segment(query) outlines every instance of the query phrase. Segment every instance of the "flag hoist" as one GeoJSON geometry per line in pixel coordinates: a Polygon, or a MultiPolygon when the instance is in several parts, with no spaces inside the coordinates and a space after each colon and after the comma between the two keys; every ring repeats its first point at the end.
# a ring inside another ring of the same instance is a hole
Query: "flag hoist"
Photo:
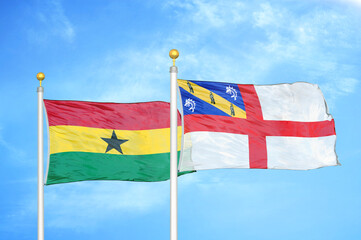
{"type": "Polygon", "coordinates": [[[170,80],[171,92],[170,101],[171,105],[170,114],[170,132],[171,130],[170,139],[170,240],[177,240],[177,179],[178,173],[177,150],[177,77],[178,69],[175,65],[175,59],[179,56],[179,52],[175,49],[169,51],[169,55],[173,60],[173,66],[170,67],[170,80]]]}
{"type": "Polygon", "coordinates": [[[44,164],[43,143],[43,96],[44,90],[42,86],[41,87],[42,81],[46,78],[43,72],[39,72],[36,76],[40,83],[39,87],[37,88],[38,98],[38,240],[44,240],[44,186],[43,182],[44,177],[43,168],[44,164]]]}
{"type": "MultiPolygon", "coordinates": [[[[170,240],[177,240],[177,188],[178,166],[177,136],[178,115],[177,104],[177,77],[178,69],[175,65],[175,59],[179,56],[179,52],[175,49],[173,49],[169,52],[169,56],[173,59],[173,66],[170,67],[171,95],[170,100],[170,240]]],[[[36,77],[40,81],[40,85],[37,89],[38,97],[38,240],[44,240],[44,166],[43,143],[43,96],[44,90],[41,84],[45,77],[44,73],[39,72],[36,77]]]]}

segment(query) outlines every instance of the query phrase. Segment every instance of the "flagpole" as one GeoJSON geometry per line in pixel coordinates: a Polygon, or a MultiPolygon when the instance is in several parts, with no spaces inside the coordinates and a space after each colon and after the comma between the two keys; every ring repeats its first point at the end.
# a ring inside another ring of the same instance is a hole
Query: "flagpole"
{"type": "Polygon", "coordinates": [[[43,178],[44,180],[43,171],[44,156],[43,153],[43,94],[44,90],[42,86],[41,85],[43,79],[44,81],[45,75],[41,72],[39,72],[36,77],[40,81],[40,85],[37,89],[38,97],[38,240],[44,240],[44,189],[43,178]]]}
{"type": "Polygon", "coordinates": [[[179,52],[175,49],[170,50],[169,55],[173,60],[173,66],[170,67],[171,94],[170,101],[171,108],[170,109],[170,144],[170,240],[177,240],[177,219],[178,221],[177,214],[177,180],[178,172],[177,149],[177,77],[178,69],[175,65],[175,59],[179,56],[179,52]]]}

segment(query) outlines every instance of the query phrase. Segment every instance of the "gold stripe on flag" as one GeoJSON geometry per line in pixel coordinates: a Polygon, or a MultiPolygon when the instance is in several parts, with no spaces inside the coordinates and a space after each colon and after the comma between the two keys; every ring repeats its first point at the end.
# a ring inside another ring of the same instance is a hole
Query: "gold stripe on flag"
{"type": "MultiPolygon", "coordinates": [[[[63,125],[49,126],[50,146],[50,154],[65,152],[82,152],[105,153],[108,145],[108,143],[101,138],[112,138],[113,129],[106,129],[75,126],[63,125]]],[[[115,133],[118,139],[128,140],[120,145],[124,155],[141,155],[165,153],[170,151],[170,128],[161,128],[163,129],[139,130],[114,130],[115,133]]],[[[180,125],[178,128],[178,149],[180,151],[182,130],[180,125]]],[[[115,149],[111,149],[106,154],[122,154],[115,149]]]]}

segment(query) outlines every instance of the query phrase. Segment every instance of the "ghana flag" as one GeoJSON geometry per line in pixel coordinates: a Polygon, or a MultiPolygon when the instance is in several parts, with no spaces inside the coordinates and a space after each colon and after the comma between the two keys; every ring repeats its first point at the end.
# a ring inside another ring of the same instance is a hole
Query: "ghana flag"
{"type": "MultiPolygon", "coordinates": [[[[165,102],[152,102],[125,104],[121,103],[108,103],[77,101],[44,100],[48,120],[49,132],[49,158],[46,185],[89,180],[109,180],[142,181],[150,182],[168,180],[170,173],[170,111],[170,104],[165,102]]],[[[181,135],[180,117],[178,114],[178,154],[180,149],[181,135]]]]}

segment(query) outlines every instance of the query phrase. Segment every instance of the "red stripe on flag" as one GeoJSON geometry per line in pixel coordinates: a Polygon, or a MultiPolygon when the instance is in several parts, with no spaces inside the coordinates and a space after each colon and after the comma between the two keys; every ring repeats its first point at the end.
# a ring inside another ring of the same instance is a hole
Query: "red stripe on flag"
{"type": "Polygon", "coordinates": [[[234,118],[225,116],[211,115],[192,114],[184,116],[185,126],[184,133],[199,131],[220,132],[248,135],[263,136],[277,136],[300,137],[319,137],[335,135],[335,127],[334,120],[315,122],[294,122],[290,121],[256,120],[251,121],[246,119],[234,118]]]}
{"type": "MultiPolygon", "coordinates": [[[[49,126],[62,125],[68,125],[89,127],[110,129],[127,130],[143,130],[165,128],[170,128],[170,104],[166,102],[162,102],[126,103],[105,103],[97,102],[75,101],[49,100],[44,100],[46,111],[48,116],[49,126]]],[[[181,126],[181,119],[178,113],[178,126],[181,126]]]]}
{"type": "Polygon", "coordinates": [[[256,119],[261,120],[263,120],[263,116],[262,111],[258,97],[258,96],[255,90],[254,85],[242,85],[238,84],[238,85],[245,107],[247,119],[252,120],[256,119]]]}
{"type": "Polygon", "coordinates": [[[267,169],[267,152],[266,137],[264,136],[249,135],[248,139],[249,145],[250,168],[267,169]]]}
{"type": "Polygon", "coordinates": [[[250,124],[253,129],[249,134],[249,160],[250,168],[258,168],[267,169],[267,150],[266,139],[264,134],[258,134],[268,130],[270,128],[264,129],[265,124],[264,125],[262,111],[259,99],[255,89],[253,85],[242,85],[238,84],[239,89],[241,93],[243,101],[245,106],[247,119],[249,120],[248,124],[250,124]],[[264,128],[262,129],[258,129],[259,127],[264,128]]]}

